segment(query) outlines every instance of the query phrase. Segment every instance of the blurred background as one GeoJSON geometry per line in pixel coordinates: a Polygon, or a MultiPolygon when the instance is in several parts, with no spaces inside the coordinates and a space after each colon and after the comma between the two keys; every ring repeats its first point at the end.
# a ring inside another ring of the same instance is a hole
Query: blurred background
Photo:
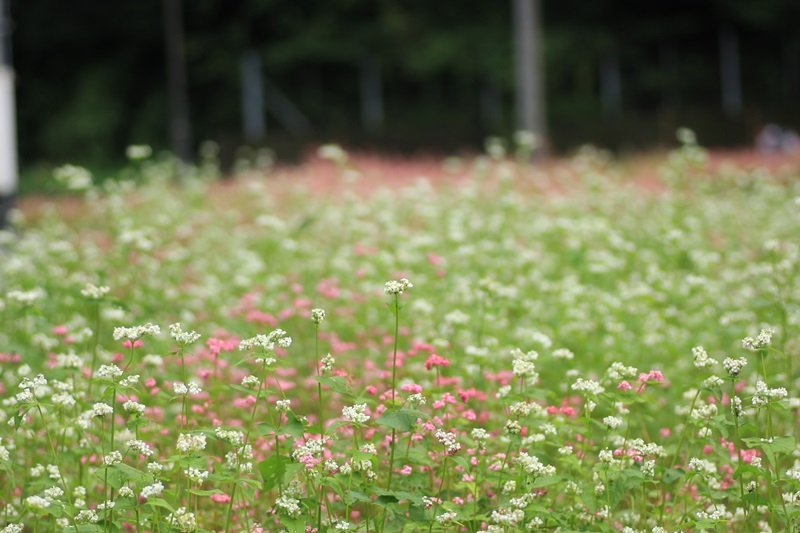
{"type": "Polygon", "coordinates": [[[119,166],[129,144],[147,144],[191,159],[204,139],[218,142],[223,165],[232,163],[240,146],[271,147],[279,160],[295,160],[321,142],[337,142],[349,148],[400,153],[440,154],[480,149],[487,135],[509,136],[520,127],[539,132],[553,153],[563,153],[587,142],[622,153],[674,145],[678,126],[693,128],[704,146],[751,147],[767,123],[790,129],[800,129],[800,3],[796,0],[725,0],[646,2],[627,0],[459,0],[317,0],[7,0],[16,91],[18,145],[22,174],[70,162],[96,168],[119,166]]]}

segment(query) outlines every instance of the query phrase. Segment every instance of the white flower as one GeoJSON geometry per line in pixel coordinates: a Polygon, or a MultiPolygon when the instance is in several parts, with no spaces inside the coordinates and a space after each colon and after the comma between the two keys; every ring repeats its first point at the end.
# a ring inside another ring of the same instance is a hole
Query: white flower
{"type": "Polygon", "coordinates": [[[698,368],[703,368],[714,365],[718,364],[718,361],[710,357],[702,346],[698,346],[692,349],[694,360],[694,366],[698,368]]]}
{"type": "Polygon", "coordinates": [[[178,438],[177,447],[182,453],[187,454],[205,449],[206,443],[206,439],[205,435],[201,433],[193,434],[185,434],[181,433],[178,438]]]}
{"type": "Polygon", "coordinates": [[[97,417],[101,417],[113,414],[114,411],[112,407],[104,403],[95,403],[92,408],[91,412],[93,416],[97,417]]]}
{"type": "Polygon", "coordinates": [[[444,445],[446,450],[448,454],[453,454],[461,449],[461,444],[456,441],[456,435],[452,433],[445,431],[439,428],[436,432],[436,437],[440,444],[444,445]]]}
{"type": "Polygon", "coordinates": [[[94,300],[101,300],[104,296],[110,292],[110,287],[106,286],[96,286],[90,283],[86,283],[85,287],[81,290],[81,294],[85,297],[94,300]]]}
{"type": "Polygon", "coordinates": [[[181,323],[174,323],[169,326],[170,335],[180,346],[185,347],[194,343],[202,336],[194,331],[184,332],[181,328],[181,323]]]}
{"type": "Polygon", "coordinates": [[[319,324],[325,319],[326,313],[323,309],[317,308],[311,309],[311,319],[315,324],[319,324]]]}
{"type": "Polygon", "coordinates": [[[115,327],[113,333],[114,340],[126,340],[135,341],[146,335],[150,335],[152,336],[160,334],[161,331],[159,326],[148,323],[148,324],[131,327],[115,327]]]}
{"type": "Polygon", "coordinates": [[[159,481],[157,481],[152,484],[146,486],[142,489],[141,496],[146,499],[150,497],[159,495],[164,489],[164,485],[159,481]]]}
{"type": "Polygon", "coordinates": [[[723,365],[724,369],[728,372],[730,376],[734,377],[738,376],[742,368],[747,365],[747,360],[743,357],[735,360],[731,358],[727,358],[723,361],[723,365]]]}
{"type": "Polygon", "coordinates": [[[387,295],[400,295],[404,293],[408,289],[413,287],[413,285],[407,278],[401,278],[403,279],[386,282],[384,289],[384,293],[387,295]]]}
{"type": "Polygon", "coordinates": [[[572,390],[588,392],[592,394],[599,395],[605,390],[597,381],[578,378],[578,380],[571,386],[572,390]]]}
{"type": "Polygon", "coordinates": [[[366,404],[357,404],[349,408],[348,405],[342,409],[342,415],[349,421],[358,423],[362,424],[368,421],[371,417],[365,413],[367,406],[366,404]]]}

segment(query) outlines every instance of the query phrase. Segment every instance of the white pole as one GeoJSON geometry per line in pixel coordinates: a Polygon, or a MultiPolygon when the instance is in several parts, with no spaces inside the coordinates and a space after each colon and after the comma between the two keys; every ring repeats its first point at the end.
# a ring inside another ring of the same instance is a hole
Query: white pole
{"type": "Polygon", "coordinates": [[[512,0],[512,9],[514,36],[516,88],[516,105],[517,127],[535,134],[538,138],[540,150],[545,148],[547,132],[546,127],[543,70],[541,52],[542,30],[541,25],[540,0],[512,0]]]}
{"type": "Polygon", "coordinates": [[[7,215],[12,206],[17,192],[18,183],[15,105],[14,73],[11,64],[10,29],[10,21],[7,0],[0,0],[0,228],[5,227],[7,215]]]}

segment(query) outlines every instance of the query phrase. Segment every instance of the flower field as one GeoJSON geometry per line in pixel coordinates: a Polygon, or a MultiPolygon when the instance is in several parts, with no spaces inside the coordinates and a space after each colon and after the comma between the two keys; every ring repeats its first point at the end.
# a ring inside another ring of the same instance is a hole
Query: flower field
{"type": "Polygon", "coordinates": [[[429,168],[433,174],[397,186],[358,188],[367,178],[338,150],[323,151],[330,178],[323,194],[303,184],[256,174],[221,186],[207,167],[184,173],[180,186],[172,184],[172,162],[141,157],[119,180],[96,184],[79,167],[62,168],[57,176],[66,187],[82,191],[69,212],[46,208],[15,220],[16,230],[0,234],[0,533],[39,532],[428,532],[607,531],[636,532],[713,531],[772,532],[800,530],[800,450],[798,446],[800,311],[796,286],[800,276],[800,182],[796,173],[707,164],[706,153],[685,133],[682,146],[654,166],[650,185],[634,181],[599,152],[587,150],[552,172],[509,158],[495,147],[490,156],[429,168]]]}

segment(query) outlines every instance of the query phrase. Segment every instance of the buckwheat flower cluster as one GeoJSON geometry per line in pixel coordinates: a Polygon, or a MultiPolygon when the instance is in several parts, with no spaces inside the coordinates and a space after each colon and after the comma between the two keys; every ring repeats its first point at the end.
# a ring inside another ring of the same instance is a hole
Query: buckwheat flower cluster
{"type": "Polygon", "coordinates": [[[728,373],[732,377],[737,377],[741,371],[743,367],[747,365],[747,359],[742,357],[738,359],[726,358],[723,362],[723,367],[728,373]]]}
{"type": "Polygon", "coordinates": [[[72,349],[67,353],[60,353],[55,356],[55,366],[59,368],[75,369],[79,369],[84,365],[84,361],[80,356],[76,355],[74,351],[72,349]]]}
{"type": "Polygon", "coordinates": [[[779,400],[784,398],[789,395],[785,388],[780,388],[768,389],[766,383],[760,379],[756,384],[756,389],[752,398],[751,402],[754,407],[764,407],[772,400],[779,400]]]}
{"type": "Polygon", "coordinates": [[[194,513],[187,511],[185,507],[181,507],[171,514],[166,517],[166,521],[180,531],[184,533],[195,530],[198,527],[194,513]]]}
{"type": "Polygon", "coordinates": [[[724,380],[717,376],[712,376],[703,381],[703,383],[706,388],[711,388],[720,387],[724,384],[724,380]]]}
{"type": "Polygon", "coordinates": [[[603,419],[603,423],[611,429],[617,429],[623,424],[623,420],[621,418],[614,416],[608,416],[603,419]]]}
{"type": "Polygon", "coordinates": [[[323,309],[319,308],[315,308],[311,310],[311,318],[312,322],[316,324],[320,324],[326,317],[326,313],[323,309]]]}
{"type": "Polygon", "coordinates": [[[114,411],[112,407],[104,403],[95,403],[92,407],[91,414],[95,417],[102,417],[107,416],[113,414],[114,411]]]}
{"type": "Polygon", "coordinates": [[[484,429],[480,428],[476,428],[471,431],[471,435],[472,439],[476,441],[479,450],[485,450],[486,446],[486,442],[489,437],[489,433],[484,429]]]}
{"type": "Polygon", "coordinates": [[[536,370],[533,362],[538,358],[538,353],[534,351],[530,351],[524,354],[520,349],[511,350],[514,357],[512,364],[513,372],[517,377],[524,378],[532,382],[537,380],[539,376],[536,370]]]}
{"type": "Polygon", "coordinates": [[[202,393],[202,389],[199,383],[194,381],[190,381],[187,385],[181,382],[177,382],[173,383],[173,391],[178,395],[185,395],[194,396],[198,395],[202,393]]]}
{"type": "Polygon", "coordinates": [[[143,415],[145,411],[146,406],[140,403],[128,399],[123,405],[123,410],[129,413],[136,415],[143,415]]]}
{"type": "Polygon", "coordinates": [[[600,385],[597,381],[578,378],[576,382],[571,385],[571,389],[576,391],[585,392],[592,394],[598,395],[604,392],[605,388],[600,385]]]}
{"type": "Polygon", "coordinates": [[[194,343],[200,339],[201,335],[194,331],[184,332],[181,327],[181,323],[174,323],[169,326],[170,335],[172,339],[176,341],[181,347],[185,347],[194,343]]]}
{"type": "Polygon", "coordinates": [[[108,365],[101,365],[97,372],[97,377],[103,379],[115,381],[118,377],[122,376],[123,372],[118,366],[114,364],[108,365]]]}
{"type": "Polygon", "coordinates": [[[280,412],[286,412],[290,410],[291,408],[291,400],[289,399],[286,399],[282,400],[277,400],[276,403],[276,409],[280,412]]]}
{"type": "Polygon", "coordinates": [[[500,508],[500,509],[493,511],[490,518],[495,524],[508,527],[516,527],[518,522],[524,521],[524,511],[517,509],[508,509],[500,508]]]}
{"type": "Polygon", "coordinates": [[[573,360],[574,356],[573,352],[565,348],[560,348],[562,349],[557,349],[552,352],[552,357],[556,359],[573,360]]]}
{"type": "Polygon", "coordinates": [[[457,442],[455,434],[438,429],[435,435],[440,444],[441,444],[445,447],[447,454],[451,455],[457,453],[461,448],[461,444],[457,442]]]}
{"type": "Polygon", "coordinates": [[[357,404],[351,407],[347,406],[342,409],[342,415],[349,421],[362,424],[368,421],[371,417],[365,413],[367,406],[366,404],[357,404]]]}
{"type": "Polygon", "coordinates": [[[146,335],[154,336],[160,334],[161,330],[159,326],[148,323],[144,325],[129,327],[115,327],[113,333],[114,340],[126,340],[135,341],[146,335]]]}
{"type": "Polygon", "coordinates": [[[186,475],[190,481],[198,484],[202,484],[207,479],[209,475],[209,471],[201,471],[196,468],[191,467],[183,471],[185,476],[186,475]]]}
{"type": "Polygon", "coordinates": [[[15,290],[7,293],[7,297],[9,301],[14,301],[24,306],[31,306],[37,301],[44,298],[46,294],[42,288],[38,288],[30,291],[23,291],[15,290]]]}
{"type": "Polygon", "coordinates": [[[22,533],[25,527],[21,524],[10,524],[1,529],[0,528],[0,533],[22,533]]]}
{"type": "Polygon", "coordinates": [[[282,348],[287,348],[291,346],[292,342],[292,338],[282,329],[276,329],[266,335],[262,334],[257,335],[249,339],[241,340],[238,350],[243,351],[256,348],[262,348],[268,351],[272,351],[275,349],[276,345],[282,348]]]}
{"type": "Polygon", "coordinates": [[[95,510],[81,510],[75,517],[75,522],[78,524],[93,524],[99,521],[99,517],[95,510]]]}
{"type": "Polygon", "coordinates": [[[755,339],[751,337],[747,337],[742,340],[742,344],[743,348],[755,351],[766,349],[770,345],[774,330],[771,328],[763,328],[755,339]]]}
{"type": "Polygon", "coordinates": [[[260,380],[257,376],[251,375],[247,375],[242,379],[241,384],[242,386],[250,388],[254,388],[260,385],[260,380]]]}
{"type": "Polygon", "coordinates": [[[694,471],[701,473],[710,474],[715,474],[717,471],[717,466],[712,462],[708,460],[696,458],[693,457],[689,460],[688,469],[694,471]]]}
{"type": "Polygon", "coordinates": [[[280,512],[284,513],[293,518],[299,518],[301,514],[301,509],[299,500],[284,494],[275,501],[275,505],[280,512]]]}
{"type": "Polygon", "coordinates": [[[110,292],[110,287],[106,286],[96,286],[90,283],[86,283],[85,287],[81,290],[81,294],[85,297],[92,300],[99,300],[101,299],[110,292]]]}
{"type": "Polygon", "coordinates": [[[399,280],[393,280],[385,283],[384,292],[387,295],[400,295],[404,293],[408,289],[413,287],[413,285],[407,278],[403,278],[399,280]]]}
{"type": "Polygon", "coordinates": [[[535,456],[531,456],[525,452],[521,452],[515,461],[528,475],[532,475],[536,477],[549,476],[555,475],[556,471],[555,467],[551,465],[545,465],[535,456]]]}
{"type": "Polygon", "coordinates": [[[735,418],[741,418],[744,413],[742,405],[742,401],[740,397],[735,396],[731,398],[731,409],[732,413],[735,418]]]}
{"type": "Polygon", "coordinates": [[[128,448],[132,450],[138,454],[147,457],[153,456],[154,452],[147,443],[141,440],[131,439],[133,440],[128,440],[126,444],[128,448]]]}
{"type": "Polygon", "coordinates": [[[438,515],[435,517],[436,521],[441,525],[445,526],[444,525],[449,523],[457,518],[457,513],[450,511],[438,515]]]}
{"type": "Polygon", "coordinates": [[[692,352],[694,360],[694,366],[697,368],[704,368],[718,364],[718,361],[710,357],[702,346],[698,346],[693,348],[692,347],[692,352]]]}
{"type": "Polygon", "coordinates": [[[105,456],[103,461],[104,465],[108,466],[118,464],[122,462],[122,455],[119,451],[113,450],[105,456]]]}
{"type": "Polygon", "coordinates": [[[241,431],[233,430],[226,430],[220,427],[215,427],[215,435],[218,439],[222,441],[230,444],[234,446],[241,446],[244,442],[244,435],[241,431]]]}
{"type": "Polygon", "coordinates": [[[627,366],[620,362],[613,362],[607,371],[608,377],[615,381],[623,379],[629,377],[635,377],[638,371],[637,368],[631,366],[627,366]]]}
{"type": "Polygon", "coordinates": [[[201,433],[193,434],[185,434],[181,433],[178,438],[177,447],[182,453],[186,454],[203,450],[206,446],[206,439],[205,435],[201,433]]]}
{"type": "Polygon", "coordinates": [[[328,373],[332,371],[335,363],[334,357],[329,353],[320,360],[320,372],[324,374],[324,373],[328,373]]]}

